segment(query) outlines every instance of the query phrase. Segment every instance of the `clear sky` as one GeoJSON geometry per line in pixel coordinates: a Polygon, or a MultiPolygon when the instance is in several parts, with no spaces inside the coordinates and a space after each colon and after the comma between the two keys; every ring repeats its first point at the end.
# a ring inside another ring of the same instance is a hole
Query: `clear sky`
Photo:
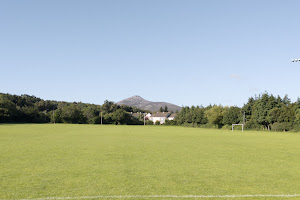
{"type": "Polygon", "coordinates": [[[165,101],[184,106],[216,104],[241,106],[246,103],[249,97],[266,91],[275,95],[288,95],[294,102],[300,95],[300,63],[291,63],[291,59],[300,58],[300,0],[294,0],[225,0],[117,0],[80,0],[42,0],[0,0],[0,92],[14,94],[30,94],[47,100],[74,101],[101,104],[107,99],[116,102],[134,95],[139,95],[150,101],[165,101]]]}

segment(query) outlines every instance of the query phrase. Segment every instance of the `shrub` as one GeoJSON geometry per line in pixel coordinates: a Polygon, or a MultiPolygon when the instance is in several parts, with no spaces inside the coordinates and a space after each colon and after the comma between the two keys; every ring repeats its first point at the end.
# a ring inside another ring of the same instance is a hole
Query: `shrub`
{"type": "Polygon", "coordinates": [[[229,125],[227,124],[223,126],[222,129],[227,130],[232,130],[232,125],[229,125]]]}
{"type": "Polygon", "coordinates": [[[194,125],[195,124],[186,122],[182,125],[185,127],[194,127],[194,125]]]}
{"type": "Polygon", "coordinates": [[[152,123],[154,122],[150,120],[146,120],[145,123],[147,125],[155,125],[152,123]]]}
{"type": "Polygon", "coordinates": [[[100,124],[100,117],[98,116],[94,116],[96,117],[89,118],[88,121],[89,124],[100,124]]]}
{"type": "Polygon", "coordinates": [[[293,129],[290,131],[299,132],[300,132],[300,124],[298,123],[293,125],[293,129]]]}
{"type": "Polygon", "coordinates": [[[288,122],[284,122],[280,123],[276,122],[271,125],[271,130],[276,131],[287,131],[291,130],[292,126],[292,124],[288,122]]]}
{"type": "Polygon", "coordinates": [[[156,121],[155,124],[156,125],[160,125],[160,121],[156,121]]]}
{"type": "Polygon", "coordinates": [[[210,123],[206,124],[202,124],[197,127],[204,128],[218,128],[218,126],[210,123]]]}
{"type": "Polygon", "coordinates": [[[172,126],[177,125],[176,121],[174,120],[170,120],[166,119],[164,125],[167,125],[172,126]]]}
{"type": "Polygon", "coordinates": [[[252,119],[251,119],[247,122],[246,123],[244,127],[245,129],[260,130],[261,129],[261,125],[260,125],[255,121],[252,119]]]}

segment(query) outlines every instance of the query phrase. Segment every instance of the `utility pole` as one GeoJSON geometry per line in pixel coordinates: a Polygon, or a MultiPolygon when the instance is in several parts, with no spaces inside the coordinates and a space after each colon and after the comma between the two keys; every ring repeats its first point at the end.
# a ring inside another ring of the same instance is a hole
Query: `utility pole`
{"type": "Polygon", "coordinates": [[[53,111],[53,121],[55,125],[55,120],[54,109],[53,111]]]}
{"type": "Polygon", "coordinates": [[[101,113],[101,126],[102,124],[102,111],[101,113]]]}
{"type": "Polygon", "coordinates": [[[245,124],[245,111],[243,114],[243,124],[245,124]]]}

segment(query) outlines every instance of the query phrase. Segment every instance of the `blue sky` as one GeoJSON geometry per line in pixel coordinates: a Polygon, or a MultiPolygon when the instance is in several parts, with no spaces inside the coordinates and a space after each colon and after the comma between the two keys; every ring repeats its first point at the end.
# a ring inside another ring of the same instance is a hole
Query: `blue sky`
{"type": "Polygon", "coordinates": [[[216,104],[241,106],[246,103],[249,97],[266,91],[275,95],[288,95],[294,102],[300,95],[300,63],[290,63],[291,59],[300,58],[300,0],[273,0],[268,1],[244,0],[210,1],[190,0],[186,1],[168,0],[112,0],[102,1],[98,0],[80,1],[72,0],[68,1],[54,0],[43,1],[37,0],[17,1],[1,0],[0,8],[0,92],[14,94],[31,94],[48,100],[75,101],[100,104],[107,99],[116,102],[134,95],[139,95],[148,100],[155,101],[165,101],[186,106],[216,104]]]}

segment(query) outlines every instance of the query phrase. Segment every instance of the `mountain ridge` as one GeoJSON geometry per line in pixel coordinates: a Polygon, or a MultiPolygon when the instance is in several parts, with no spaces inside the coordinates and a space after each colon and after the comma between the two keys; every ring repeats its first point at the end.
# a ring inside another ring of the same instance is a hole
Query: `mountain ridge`
{"type": "Polygon", "coordinates": [[[149,101],[145,99],[138,95],[136,95],[125,99],[118,102],[116,103],[119,105],[124,105],[131,106],[139,108],[146,110],[149,110],[153,112],[159,111],[160,107],[165,108],[165,106],[167,106],[169,111],[173,111],[174,112],[178,110],[179,112],[182,108],[181,107],[171,103],[165,102],[155,102],[149,101]]]}

